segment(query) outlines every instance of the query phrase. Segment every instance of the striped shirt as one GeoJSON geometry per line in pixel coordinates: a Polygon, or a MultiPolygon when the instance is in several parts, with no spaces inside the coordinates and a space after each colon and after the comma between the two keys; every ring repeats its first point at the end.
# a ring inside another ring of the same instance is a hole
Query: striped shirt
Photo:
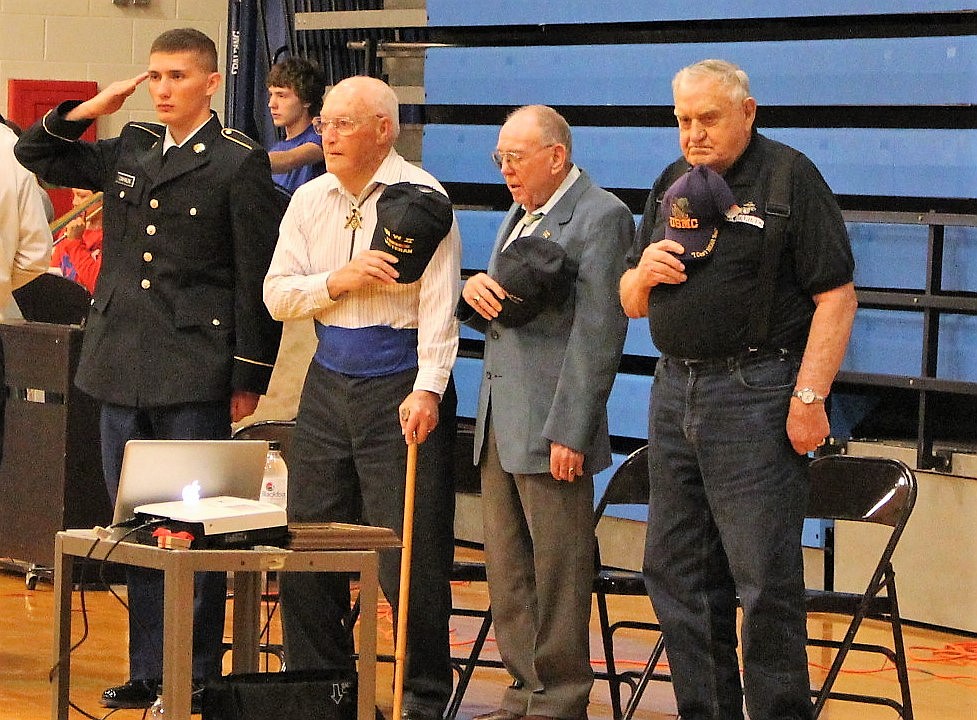
{"type": "Polygon", "coordinates": [[[282,320],[313,318],[321,324],[352,328],[380,325],[418,329],[418,374],[413,388],[443,394],[458,351],[458,323],[454,316],[460,283],[460,236],[456,220],[439,246],[419,281],[408,284],[377,284],[331,299],[326,285],[331,272],[344,267],[353,256],[370,247],[376,223],[376,202],[386,185],[401,182],[423,184],[445,192],[440,184],[427,172],[411,164],[392,149],[358,198],[352,198],[331,172],[314,179],[297,188],[280,225],[279,240],[264,283],[264,301],[274,319],[282,320]],[[361,224],[360,229],[344,228],[353,207],[359,206],[361,224]]]}

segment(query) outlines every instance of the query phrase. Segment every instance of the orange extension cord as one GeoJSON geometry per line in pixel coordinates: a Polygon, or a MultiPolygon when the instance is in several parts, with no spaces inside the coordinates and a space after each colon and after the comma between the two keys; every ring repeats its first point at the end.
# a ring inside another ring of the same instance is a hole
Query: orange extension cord
{"type": "MultiPolygon", "coordinates": [[[[938,665],[977,668],[977,640],[946,643],[943,647],[922,646],[922,645],[907,647],[907,659],[910,665],[909,672],[925,676],[933,680],[952,682],[963,686],[977,688],[977,672],[952,674],[936,670],[926,666],[938,665]]],[[[381,599],[378,605],[378,618],[382,621],[388,619],[389,623],[381,622],[379,626],[380,632],[386,639],[392,639],[392,624],[393,614],[389,604],[381,599]]],[[[870,675],[894,672],[895,666],[884,657],[878,667],[859,669],[842,669],[841,675],[870,675]]],[[[462,647],[473,644],[474,639],[458,639],[455,629],[451,629],[451,647],[462,647]]],[[[621,666],[643,667],[646,660],[626,659],[616,659],[616,665],[621,666]]],[[[827,672],[830,667],[811,661],[809,667],[827,672]]],[[[656,670],[668,673],[669,667],[667,661],[656,664],[656,670]]],[[[593,658],[591,663],[595,666],[602,666],[606,664],[604,659],[593,658]]],[[[486,645],[496,642],[491,634],[486,640],[486,645]]],[[[451,585],[469,586],[470,582],[458,582],[451,585]]]]}

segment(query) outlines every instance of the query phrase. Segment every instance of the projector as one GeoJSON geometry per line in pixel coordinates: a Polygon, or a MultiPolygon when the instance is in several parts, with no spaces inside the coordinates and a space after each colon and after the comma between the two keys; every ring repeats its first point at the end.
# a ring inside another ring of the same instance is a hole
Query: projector
{"type": "Polygon", "coordinates": [[[287,540],[288,534],[286,512],[284,508],[272,503],[227,496],[144,504],[135,508],[136,517],[144,521],[162,521],[162,526],[174,532],[187,531],[194,537],[191,547],[200,549],[246,547],[260,544],[275,545],[287,540]]]}

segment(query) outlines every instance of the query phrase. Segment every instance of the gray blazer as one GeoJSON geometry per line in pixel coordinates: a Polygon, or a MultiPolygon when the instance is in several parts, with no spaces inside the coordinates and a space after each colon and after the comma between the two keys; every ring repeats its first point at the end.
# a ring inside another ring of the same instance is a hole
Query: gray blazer
{"type": "MultiPolygon", "coordinates": [[[[606,402],[619,365],[628,323],[620,305],[618,287],[635,231],[633,215],[617,197],[595,185],[584,172],[548,214],[541,220],[535,231],[562,245],[579,268],[572,294],[561,306],[547,308],[525,326],[510,329],[492,321],[485,331],[484,367],[475,430],[474,462],[479,464],[490,406],[502,468],[513,475],[549,473],[550,442],[554,441],[585,453],[584,473],[594,474],[611,464],[606,402]]],[[[522,214],[521,206],[513,204],[499,230],[487,271],[491,276],[501,246],[522,214]]]]}

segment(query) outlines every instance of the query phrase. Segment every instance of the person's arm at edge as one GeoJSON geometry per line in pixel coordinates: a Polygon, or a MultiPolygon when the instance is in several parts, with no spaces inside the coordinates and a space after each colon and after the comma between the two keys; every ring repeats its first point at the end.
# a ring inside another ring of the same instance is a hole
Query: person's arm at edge
{"type": "Polygon", "coordinates": [[[270,316],[262,298],[262,284],[275,248],[282,207],[277,203],[266,153],[257,147],[238,170],[233,181],[231,220],[234,249],[235,281],[235,343],[233,360],[231,409],[232,421],[236,422],[253,413],[260,395],[266,391],[278,352],[282,326],[270,316]]]}
{"type": "Polygon", "coordinates": [[[306,142],[299,146],[288,150],[268,151],[269,158],[273,175],[285,173],[303,166],[324,162],[322,147],[316,142],[306,142]]]}
{"type": "MultiPolygon", "coordinates": [[[[102,255],[100,249],[95,254],[86,244],[83,238],[71,238],[63,240],[57,246],[65,249],[63,254],[68,256],[77,273],[77,282],[82,285],[93,295],[98,276],[100,272],[102,261],[102,255]]],[[[91,229],[85,232],[93,232],[91,229]]]]}
{"type": "Polygon", "coordinates": [[[401,427],[406,441],[423,443],[439,421],[438,407],[457,355],[459,330],[459,324],[454,314],[459,290],[461,257],[461,239],[456,219],[447,236],[442,240],[422,278],[418,311],[418,372],[413,389],[400,406],[401,427]]]}
{"type": "Polygon", "coordinates": [[[590,235],[584,242],[574,286],[575,301],[571,327],[552,404],[541,434],[551,442],[550,473],[557,480],[573,481],[586,472],[598,472],[601,468],[588,461],[585,453],[606,412],[607,400],[617,372],[627,331],[627,321],[614,297],[618,280],[625,266],[627,252],[632,246],[635,230],[633,216],[624,205],[604,203],[587,207],[594,216],[593,222],[580,230],[590,235]]]}
{"type": "Polygon", "coordinates": [[[19,238],[10,277],[12,290],[16,290],[46,271],[50,265],[52,250],[52,237],[41,200],[36,191],[36,181],[33,175],[18,165],[22,176],[19,180],[18,199],[20,207],[19,238]]]}
{"type": "MultiPolygon", "coordinates": [[[[854,320],[857,302],[854,284],[850,282],[836,288],[814,295],[813,300],[816,306],[795,387],[813,389],[818,395],[827,396],[845,355],[854,320]]],[[[824,403],[818,402],[807,405],[796,398],[791,398],[787,422],[787,433],[794,450],[800,454],[805,454],[816,449],[831,431],[824,403]]]]}

